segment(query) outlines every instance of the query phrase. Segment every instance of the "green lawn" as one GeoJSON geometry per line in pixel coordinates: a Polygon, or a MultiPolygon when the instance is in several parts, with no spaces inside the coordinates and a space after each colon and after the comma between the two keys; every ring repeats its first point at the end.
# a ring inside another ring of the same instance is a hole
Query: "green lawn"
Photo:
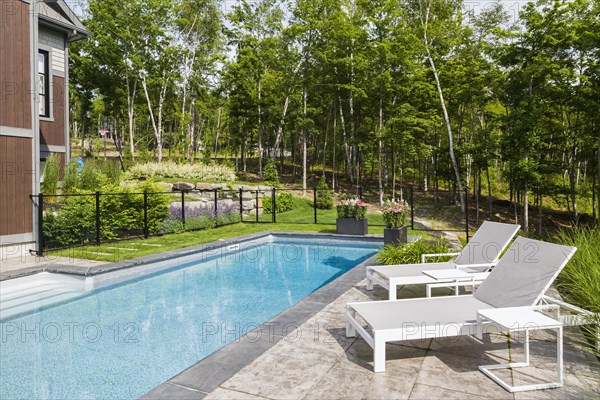
{"type": "MultiPolygon", "coordinates": [[[[277,223],[271,223],[272,214],[264,214],[259,217],[260,223],[255,223],[255,216],[248,216],[244,222],[206,230],[165,235],[143,239],[127,240],[115,243],[109,243],[98,246],[92,245],[48,252],[49,255],[88,259],[102,261],[115,262],[210,242],[263,231],[312,232],[335,233],[336,229],[335,224],[337,216],[335,209],[329,210],[317,210],[318,224],[313,224],[314,214],[311,201],[301,198],[295,198],[295,209],[277,214],[277,223]]],[[[368,214],[370,234],[383,234],[383,220],[381,214],[368,214]]],[[[413,234],[410,230],[408,234],[413,234]]]]}
{"type": "MultiPolygon", "coordinates": [[[[103,244],[99,246],[92,245],[48,252],[48,256],[61,256],[111,262],[115,262],[191,246],[253,233],[264,231],[311,232],[335,233],[335,225],[319,224],[303,224],[279,223],[274,224],[266,223],[239,223],[211,229],[158,236],[147,239],[128,240],[116,243],[103,244]]],[[[383,234],[383,226],[369,227],[369,234],[383,234]]]]}
{"type": "MultiPolygon", "coordinates": [[[[312,205],[312,201],[298,197],[294,197],[294,209],[276,215],[276,219],[277,223],[298,224],[312,224],[314,221],[314,210],[312,205]]],[[[318,224],[323,224],[332,225],[335,232],[337,212],[334,208],[329,210],[323,210],[317,209],[317,220],[318,224]]],[[[381,214],[367,214],[370,226],[369,233],[383,233],[383,228],[384,222],[381,214]]],[[[272,216],[270,213],[259,216],[259,221],[268,222],[272,222],[272,216]]],[[[249,216],[243,219],[248,222],[255,220],[255,216],[249,216]]]]}

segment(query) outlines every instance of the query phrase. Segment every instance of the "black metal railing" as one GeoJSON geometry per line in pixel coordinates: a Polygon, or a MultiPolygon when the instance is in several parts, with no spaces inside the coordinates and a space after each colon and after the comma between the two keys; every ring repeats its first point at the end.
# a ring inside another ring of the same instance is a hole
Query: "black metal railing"
{"type": "MultiPolygon", "coordinates": [[[[45,251],[92,244],[96,245],[134,238],[143,238],[177,232],[198,230],[240,222],[249,223],[282,223],[335,225],[336,209],[324,210],[318,208],[320,190],[316,187],[309,188],[241,187],[235,189],[223,188],[176,190],[168,192],[145,191],[141,192],[106,193],[98,191],[91,193],[31,196],[37,209],[37,220],[38,254],[43,255],[45,251]],[[278,197],[283,193],[290,194],[294,205],[302,209],[278,212],[278,197]],[[263,213],[263,201],[270,201],[270,213],[263,213]]],[[[423,226],[415,226],[415,211],[431,206],[432,191],[419,190],[410,185],[401,189],[403,194],[407,194],[411,229],[425,231],[449,231],[449,229],[436,229],[423,226]]],[[[438,190],[435,194],[437,201],[454,202],[455,192],[438,190]]],[[[347,196],[365,200],[365,192],[360,185],[348,191],[347,196]]],[[[377,214],[368,214],[369,226],[384,226],[383,218],[377,214]]],[[[469,222],[468,213],[464,213],[464,232],[469,239],[469,222]]]]}

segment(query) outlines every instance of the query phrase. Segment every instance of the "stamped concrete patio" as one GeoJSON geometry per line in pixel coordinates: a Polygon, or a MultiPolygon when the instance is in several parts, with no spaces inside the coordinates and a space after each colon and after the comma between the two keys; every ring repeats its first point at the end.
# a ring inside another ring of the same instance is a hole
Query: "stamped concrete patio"
{"type": "MultiPolygon", "coordinates": [[[[373,351],[362,338],[345,338],[345,303],[353,301],[387,299],[387,291],[377,290],[367,293],[364,280],[345,293],[232,377],[206,396],[207,399],[371,399],[494,398],[526,399],[535,398],[600,398],[597,364],[594,358],[580,350],[572,341],[579,338],[578,328],[567,328],[564,353],[565,365],[565,384],[563,388],[513,394],[507,392],[478,370],[479,365],[507,362],[509,358],[520,359],[522,354],[522,344],[501,335],[490,335],[481,342],[468,337],[421,340],[387,345],[386,373],[372,373],[373,351]]],[[[539,379],[552,378],[555,371],[556,346],[554,338],[538,333],[531,338],[532,367],[516,371],[511,379],[507,372],[502,378],[515,384],[533,383],[539,379]]],[[[406,298],[421,295],[421,288],[400,291],[406,298]]]]}

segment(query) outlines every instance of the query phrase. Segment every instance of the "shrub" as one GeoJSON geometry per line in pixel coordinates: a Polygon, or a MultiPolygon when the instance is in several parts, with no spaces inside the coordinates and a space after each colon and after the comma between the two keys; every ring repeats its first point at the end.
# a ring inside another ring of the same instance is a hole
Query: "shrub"
{"type": "Polygon", "coordinates": [[[280,182],[277,168],[275,159],[270,159],[266,164],[263,171],[263,182],[271,186],[278,186],[280,182]]]}
{"type": "MultiPolygon", "coordinates": [[[[279,213],[291,210],[294,208],[294,200],[293,196],[289,193],[284,192],[280,192],[276,194],[276,213],[279,213]]],[[[272,213],[272,196],[266,196],[262,198],[263,210],[264,213],[272,213]]]]}
{"type": "MultiPolygon", "coordinates": [[[[114,194],[118,195],[101,195],[100,200],[100,240],[113,240],[125,231],[138,230],[143,229],[144,207],[143,189],[149,192],[147,208],[148,226],[149,234],[157,233],[167,212],[169,200],[168,196],[158,193],[161,189],[150,183],[145,183],[140,185],[131,187],[125,187],[110,185],[102,186],[101,192],[114,194]]],[[[96,235],[96,204],[95,197],[92,193],[83,191],[76,191],[83,196],[72,196],[66,197],[64,202],[58,206],[47,209],[44,214],[43,227],[45,240],[50,246],[55,245],[63,246],[78,243],[85,243],[94,239],[96,235]]]]}
{"type": "Polygon", "coordinates": [[[329,189],[324,174],[320,179],[316,187],[317,196],[316,203],[316,207],[319,209],[332,209],[334,204],[333,201],[332,193],[329,189]]]}
{"type": "Polygon", "coordinates": [[[228,166],[211,163],[212,164],[177,164],[171,161],[165,161],[160,163],[154,162],[143,164],[137,164],[131,167],[125,174],[126,178],[131,180],[148,179],[154,178],[157,179],[169,178],[186,179],[197,181],[234,181],[236,178],[234,170],[228,166]]]}
{"type": "Polygon", "coordinates": [[[47,247],[63,246],[78,243],[84,243],[92,240],[95,236],[95,197],[91,196],[85,196],[67,197],[64,203],[58,209],[50,208],[45,210],[43,220],[43,232],[45,241],[47,247]]]}
{"type": "MultiPolygon", "coordinates": [[[[403,244],[397,246],[391,245],[387,245],[382,248],[377,255],[378,261],[385,265],[410,264],[421,263],[421,254],[445,253],[449,251],[447,242],[442,240],[433,242],[420,240],[415,242],[403,244]]],[[[429,258],[428,261],[435,262],[447,261],[451,257],[437,257],[433,258],[429,258]]]]}
{"type": "Polygon", "coordinates": [[[58,155],[52,154],[46,160],[43,172],[41,186],[40,190],[43,194],[48,195],[53,195],[57,194],[58,188],[58,184],[60,173],[60,159],[58,155]]]}
{"type": "Polygon", "coordinates": [[[337,218],[352,218],[361,219],[366,217],[366,203],[358,199],[345,199],[340,202],[336,207],[337,211],[337,218]]]}

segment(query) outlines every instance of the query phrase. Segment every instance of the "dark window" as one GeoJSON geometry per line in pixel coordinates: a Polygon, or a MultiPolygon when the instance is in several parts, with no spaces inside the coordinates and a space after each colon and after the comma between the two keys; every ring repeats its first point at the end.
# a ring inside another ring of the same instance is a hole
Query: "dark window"
{"type": "Polygon", "coordinates": [[[49,96],[49,53],[43,50],[39,50],[38,56],[39,90],[39,115],[43,117],[50,117],[49,96]]]}

